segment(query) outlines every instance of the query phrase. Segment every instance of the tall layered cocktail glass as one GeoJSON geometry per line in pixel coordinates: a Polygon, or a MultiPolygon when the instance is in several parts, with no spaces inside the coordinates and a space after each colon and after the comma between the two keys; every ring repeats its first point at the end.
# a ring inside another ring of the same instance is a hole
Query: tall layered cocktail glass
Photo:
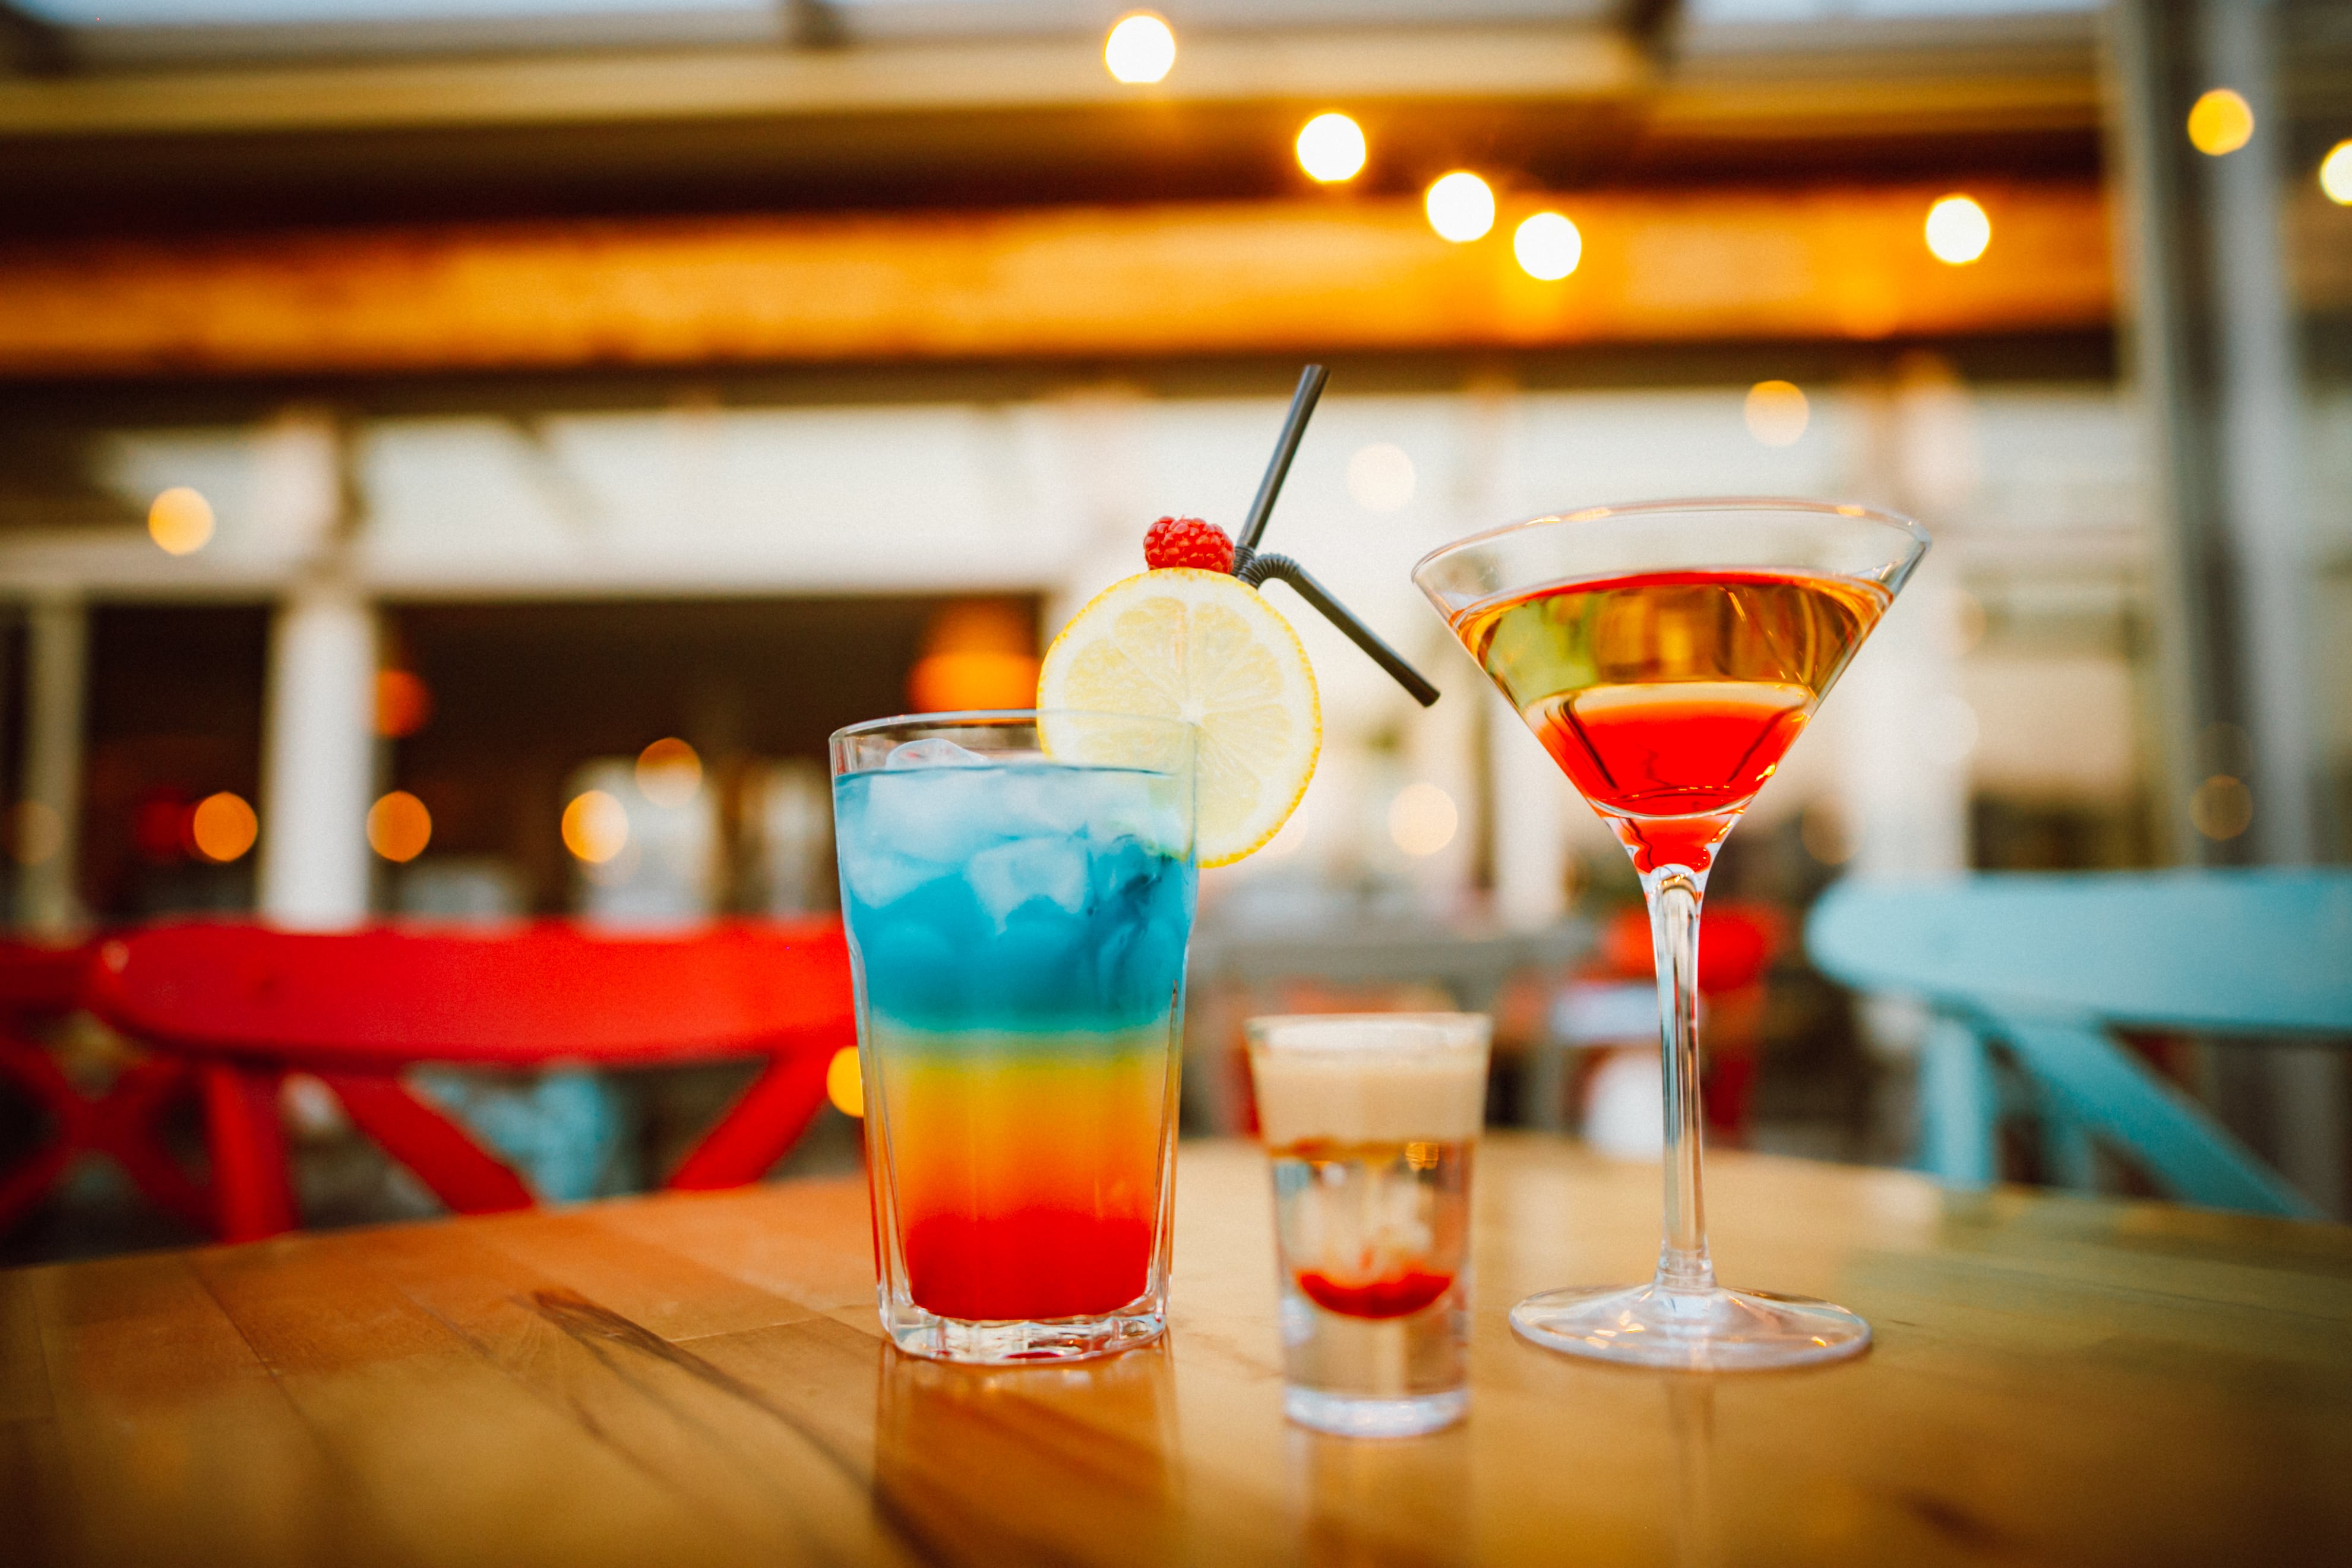
{"type": "Polygon", "coordinates": [[[833,736],[836,838],[856,994],[880,1309],[886,1330],[903,1350],[943,1359],[991,1363],[1084,1357],[1148,1342],[1165,1325],[1182,973],[1195,898],[1192,727],[1179,721],[1119,715],[1015,713],[920,716],[855,726],[833,736]]]}
{"type": "Polygon", "coordinates": [[[1829,1303],[1719,1287],[1708,1258],[1702,1191],[1696,975],[1700,905],[1715,854],[1924,553],[1928,539],[1914,521],[1858,507],[1795,500],[1690,500],[1585,509],[1475,535],[1433,552],[1414,568],[1414,581],[1633,858],[1649,904],[1663,1023],[1665,1235],[1656,1275],[1648,1286],[1562,1289],[1527,1299],[1510,1313],[1515,1329],[1531,1341],[1566,1352],[1642,1364],[1707,1369],[1777,1367],[1854,1354],[1869,1342],[1863,1320],[1829,1303]]]}

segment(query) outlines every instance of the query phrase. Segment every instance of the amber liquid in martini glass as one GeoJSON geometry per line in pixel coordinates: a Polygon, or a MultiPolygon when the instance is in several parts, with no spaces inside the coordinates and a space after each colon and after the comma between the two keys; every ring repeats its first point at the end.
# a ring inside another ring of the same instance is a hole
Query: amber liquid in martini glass
{"type": "Polygon", "coordinates": [[[1612,826],[1645,875],[1669,864],[1708,869],[1716,847],[1778,766],[1832,683],[1889,605],[1892,596],[1875,584],[1807,573],[1722,570],[1638,574],[1565,582],[1475,605],[1454,618],[1454,629],[1577,788],[1612,826]]]}
{"type": "Polygon", "coordinates": [[[1829,1302],[1719,1286],[1708,1255],[1703,1203],[1696,979],[1700,902],[1719,846],[1780,763],[1927,547],[1925,533],[1906,520],[1857,507],[1794,500],[1705,500],[1588,509],[1473,536],[1432,553],[1413,574],[1456,636],[1633,858],[1651,914],[1663,1027],[1664,1237],[1650,1285],[1549,1289],[1518,1303],[1510,1319],[1519,1335],[1552,1349],[1627,1363],[1699,1370],[1781,1367],[1856,1354],[1871,1339],[1864,1320],[1829,1302]]]}

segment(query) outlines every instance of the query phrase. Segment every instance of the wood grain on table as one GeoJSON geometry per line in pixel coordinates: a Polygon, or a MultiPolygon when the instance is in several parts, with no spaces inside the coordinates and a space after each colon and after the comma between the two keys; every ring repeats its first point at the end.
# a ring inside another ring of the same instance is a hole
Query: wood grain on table
{"type": "Polygon", "coordinates": [[[1495,1137],[1475,1175],[1477,1300],[1472,1417],[1454,1432],[1394,1443],[1352,1442],[1293,1429],[1281,1420],[1269,1205],[1263,1159],[1242,1144],[1186,1145],[1181,1164],[1172,1332],[1162,1345],[1084,1366],[978,1371],[901,1357],[878,1334],[863,1184],[832,1180],[440,1222],[0,1273],[0,1562],[33,1563],[2352,1563],[2352,1228],[2020,1194],[1948,1194],[1914,1175],[1727,1155],[1709,1168],[1718,1264],[1730,1283],[1832,1297],[1872,1321],[1878,1342],[1862,1361],[1807,1372],[1701,1377],[1586,1364],[1516,1342],[1503,1313],[1534,1289],[1644,1277],[1655,1249],[1656,1173],[1536,1137],[1495,1137]]]}

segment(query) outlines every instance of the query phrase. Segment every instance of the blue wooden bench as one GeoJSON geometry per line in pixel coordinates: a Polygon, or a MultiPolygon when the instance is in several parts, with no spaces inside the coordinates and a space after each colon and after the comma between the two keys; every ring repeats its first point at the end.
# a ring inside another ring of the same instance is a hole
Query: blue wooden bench
{"type": "Polygon", "coordinates": [[[2065,1186],[2090,1186],[2095,1140],[2126,1150],[2160,1186],[2186,1203],[2274,1214],[2311,1215],[2315,1206],[2203,1110],[2115,1042],[2110,1028],[2140,1028],[2233,1037],[2352,1037],[2352,873],[2331,871],[2210,871],[2075,875],[2001,875],[1911,884],[1840,884],[1820,900],[1807,923],[1807,950],[1818,969],[1853,988],[1919,997],[1934,1013],[1921,1063],[1921,1166],[1951,1184],[1982,1184],[1997,1178],[1997,1130],[2007,1110],[1992,1051],[1998,1046],[2021,1070],[2052,1172],[2065,1186]]]}

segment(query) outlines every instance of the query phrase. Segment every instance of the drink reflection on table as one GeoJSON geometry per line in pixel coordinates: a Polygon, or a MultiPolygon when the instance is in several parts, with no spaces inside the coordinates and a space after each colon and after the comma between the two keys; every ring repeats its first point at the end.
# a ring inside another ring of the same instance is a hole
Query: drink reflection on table
{"type": "Polygon", "coordinates": [[[1720,1559],[1713,1480],[1713,1454],[1715,1436],[1715,1384],[1707,1380],[1675,1379],[1664,1384],[1668,1423],[1675,1445],[1676,1471],[1675,1505],[1671,1524],[1675,1568],[1712,1568],[1720,1559]]]}
{"type": "Polygon", "coordinates": [[[1177,1483],[1169,1458],[1179,1447],[1171,1353],[1166,1339],[1110,1358],[1056,1365],[979,1369],[885,1351],[877,1373],[875,1469],[876,1502],[929,1548],[935,1560],[978,1563],[1049,1561],[1168,1561],[1181,1556],[1177,1483]]]}
{"type": "Polygon", "coordinates": [[[1457,1426],[1433,1434],[1402,1440],[1370,1440],[1327,1435],[1295,1427],[1287,1434],[1291,1501],[1299,1515],[1303,1542],[1297,1560],[1315,1568],[1346,1568],[1368,1563],[1467,1564],[1478,1560],[1472,1485],[1472,1429],[1457,1426]]]}

